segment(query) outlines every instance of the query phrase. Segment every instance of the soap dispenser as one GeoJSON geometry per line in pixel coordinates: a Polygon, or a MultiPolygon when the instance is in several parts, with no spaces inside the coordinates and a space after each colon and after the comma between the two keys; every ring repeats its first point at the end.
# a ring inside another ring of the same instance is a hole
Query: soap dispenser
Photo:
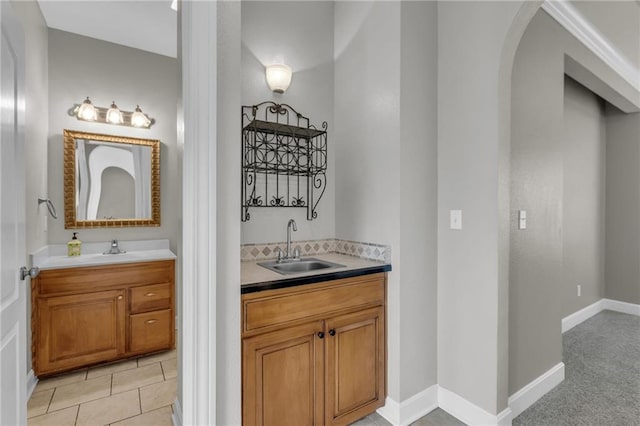
{"type": "Polygon", "coordinates": [[[82,242],[78,239],[76,235],[78,233],[74,232],[71,241],[68,242],[68,256],[71,257],[76,256],[80,256],[81,252],[81,246],[82,242]]]}

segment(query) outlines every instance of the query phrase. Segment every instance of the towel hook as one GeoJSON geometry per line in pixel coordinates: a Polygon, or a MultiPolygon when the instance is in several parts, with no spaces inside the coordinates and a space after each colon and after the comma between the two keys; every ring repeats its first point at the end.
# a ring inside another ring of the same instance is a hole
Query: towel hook
{"type": "Polygon", "coordinates": [[[52,202],[49,198],[38,198],[38,206],[43,203],[45,203],[49,212],[50,215],[55,219],[57,219],[57,213],[55,207],[52,202]]]}

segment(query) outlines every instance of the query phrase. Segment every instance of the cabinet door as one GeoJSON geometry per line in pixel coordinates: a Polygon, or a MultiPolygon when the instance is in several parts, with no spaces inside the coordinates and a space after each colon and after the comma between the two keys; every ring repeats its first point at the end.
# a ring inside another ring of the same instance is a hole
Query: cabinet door
{"type": "Polygon", "coordinates": [[[384,405],[385,396],[386,357],[384,307],[378,307],[326,320],[327,335],[326,340],[326,400],[325,425],[343,425],[351,423],[384,405]]]}
{"type": "Polygon", "coordinates": [[[324,340],[322,322],[319,321],[283,330],[243,339],[243,426],[264,426],[319,426],[323,424],[324,387],[323,380],[323,344],[324,340]]]}
{"type": "Polygon", "coordinates": [[[125,303],[123,290],[113,290],[77,295],[42,298],[37,298],[37,312],[38,330],[36,346],[36,375],[47,374],[93,363],[109,360],[122,355],[125,351],[125,303]]]}
{"type": "Polygon", "coordinates": [[[143,353],[172,348],[174,344],[174,317],[172,309],[164,309],[166,310],[154,311],[130,316],[129,337],[129,345],[128,349],[130,353],[143,353]]]}

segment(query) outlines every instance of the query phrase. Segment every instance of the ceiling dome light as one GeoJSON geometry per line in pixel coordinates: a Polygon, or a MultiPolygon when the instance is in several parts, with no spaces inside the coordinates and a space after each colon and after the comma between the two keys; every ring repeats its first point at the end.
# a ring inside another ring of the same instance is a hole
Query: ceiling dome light
{"type": "Polygon", "coordinates": [[[149,127],[149,126],[151,122],[147,116],[142,112],[142,111],[138,104],[134,112],[132,113],[131,118],[131,125],[135,127],[149,127]]]}
{"type": "Polygon", "coordinates": [[[98,112],[88,97],[87,97],[80,106],[77,112],[77,117],[83,120],[90,121],[95,121],[98,116],[98,112]]]}
{"type": "Polygon", "coordinates": [[[115,124],[122,124],[123,122],[123,117],[122,113],[119,109],[115,103],[115,101],[113,101],[111,105],[106,114],[106,120],[108,123],[115,124]]]}
{"type": "Polygon", "coordinates": [[[269,87],[273,92],[278,93],[284,93],[288,88],[291,82],[292,76],[292,69],[288,65],[282,64],[274,64],[266,66],[266,79],[269,87]]]}

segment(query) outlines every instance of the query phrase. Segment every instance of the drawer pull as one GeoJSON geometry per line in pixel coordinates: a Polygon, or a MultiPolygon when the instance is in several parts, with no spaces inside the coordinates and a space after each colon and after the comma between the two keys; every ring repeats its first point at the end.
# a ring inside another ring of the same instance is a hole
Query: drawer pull
{"type": "Polygon", "coordinates": [[[148,319],[150,320],[146,320],[145,323],[148,324],[152,324],[158,321],[155,319],[148,319]]]}
{"type": "Polygon", "coordinates": [[[121,295],[117,297],[117,300],[122,300],[123,298],[123,296],[121,295]]]}
{"type": "Polygon", "coordinates": [[[153,292],[149,292],[144,295],[147,297],[151,297],[156,295],[157,294],[153,292]]]}

